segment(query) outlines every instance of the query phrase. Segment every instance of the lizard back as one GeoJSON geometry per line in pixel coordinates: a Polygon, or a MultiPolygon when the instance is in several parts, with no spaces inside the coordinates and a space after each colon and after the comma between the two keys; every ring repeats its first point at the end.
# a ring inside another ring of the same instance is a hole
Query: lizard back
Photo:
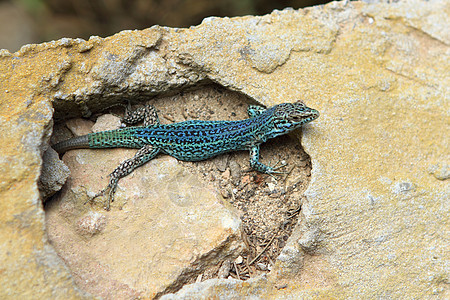
{"type": "Polygon", "coordinates": [[[238,150],[249,150],[253,145],[262,143],[267,139],[266,134],[270,129],[270,116],[258,116],[258,117],[237,121],[200,121],[194,120],[170,124],[144,127],[134,127],[89,134],[89,148],[109,148],[116,147],[139,148],[145,145],[151,145],[158,148],[164,153],[168,154],[180,160],[189,161],[197,161],[206,159],[226,152],[238,150]]]}

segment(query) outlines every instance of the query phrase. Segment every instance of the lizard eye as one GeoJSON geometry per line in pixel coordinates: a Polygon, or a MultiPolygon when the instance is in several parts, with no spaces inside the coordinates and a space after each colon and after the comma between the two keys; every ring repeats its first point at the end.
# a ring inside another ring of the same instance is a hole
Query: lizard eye
{"type": "Polygon", "coordinates": [[[294,116],[290,119],[293,120],[291,121],[298,122],[302,120],[302,117],[300,116],[294,116]]]}

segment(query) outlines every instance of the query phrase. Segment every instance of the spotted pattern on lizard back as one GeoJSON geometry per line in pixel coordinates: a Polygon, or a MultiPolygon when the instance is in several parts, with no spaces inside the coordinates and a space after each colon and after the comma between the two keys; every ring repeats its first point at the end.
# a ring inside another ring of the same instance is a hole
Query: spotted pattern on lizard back
{"type": "Polygon", "coordinates": [[[93,198],[103,195],[109,189],[108,200],[106,210],[110,208],[110,204],[114,199],[114,195],[119,179],[129,174],[135,169],[149,161],[159,153],[164,153],[184,161],[201,161],[230,151],[245,150],[250,150],[250,164],[253,169],[262,173],[273,174],[282,173],[276,170],[283,166],[267,166],[259,161],[259,155],[260,145],[270,139],[287,133],[301,126],[318,118],[319,114],[317,110],[308,107],[301,101],[294,103],[285,103],[276,105],[266,109],[260,106],[251,105],[248,109],[249,118],[237,121],[207,121],[193,120],[169,124],[160,124],[155,109],[149,105],[133,111],[128,107],[122,121],[131,124],[144,120],[144,126],[130,127],[88,134],[61,142],[52,147],[60,153],[73,149],[84,148],[135,148],[140,149],[134,157],[123,162],[110,174],[110,180],[108,186],[93,198]]]}

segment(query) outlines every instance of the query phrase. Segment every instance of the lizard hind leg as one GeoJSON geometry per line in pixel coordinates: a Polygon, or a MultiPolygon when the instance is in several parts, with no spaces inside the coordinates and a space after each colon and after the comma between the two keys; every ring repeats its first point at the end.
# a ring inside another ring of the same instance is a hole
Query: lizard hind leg
{"type": "Polygon", "coordinates": [[[159,148],[155,148],[151,145],[147,145],[138,150],[138,151],[133,158],[128,159],[123,162],[110,174],[110,178],[109,183],[107,187],[85,202],[86,203],[94,200],[94,199],[103,195],[107,192],[107,199],[105,202],[105,209],[108,210],[110,209],[110,205],[114,200],[114,195],[117,188],[118,182],[121,178],[126,176],[132,172],[137,168],[143,165],[147,162],[154,158],[158,153],[160,149],[159,148]]]}
{"type": "Polygon", "coordinates": [[[129,102],[126,107],[125,114],[121,121],[127,124],[134,124],[140,121],[143,121],[143,125],[146,126],[159,125],[160,123],[156,110],[152,105],[146,105],[142,107],[137,108],[134,110],[131,109],[131,105],[129,102]]]}

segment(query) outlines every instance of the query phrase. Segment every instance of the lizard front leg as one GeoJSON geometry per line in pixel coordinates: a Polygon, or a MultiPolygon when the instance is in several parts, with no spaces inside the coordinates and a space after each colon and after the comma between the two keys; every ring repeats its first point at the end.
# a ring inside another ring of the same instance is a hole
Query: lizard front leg
{"type": "Polygon", "coordinates": [[[267,109],[262,106],[258,105],[249,105],[247,109],[247,114],[248,114],[250,118],[256,117],[260,115],[267,109]]]}
{"type": "Polygon", "coordinates": [[[264,164],[259,161],[260,151],[260,146],[258,145],[254,145],[250,150],[250,166],[255,170],[259,172],[269,174],[269,175],[274,174],[282,174],[285,172],[275,171],[278,169],[285,166],[287,164],[282,164],[278,166],[277,167],[278,163],[272,167],[264,164]]]}
{"type": "Polygon", "coordinates": [[[110,210],[110,203],[114,201],[114,194],[116,190],[118,182],[121,178],[126,176],[132,172],[137,168],[141,166],[155,157],[158,153],[160,149],[159,148],[155,148],[151,145],[146,145],[137,152],[133,158],[128,159],[123,162],[110,174],[110,178],[108,186],[86,202],[86,203],[93,200],[98,197],[104,195],[105,192],[109,190],[108,195],[106,210],[110,210]]]}

